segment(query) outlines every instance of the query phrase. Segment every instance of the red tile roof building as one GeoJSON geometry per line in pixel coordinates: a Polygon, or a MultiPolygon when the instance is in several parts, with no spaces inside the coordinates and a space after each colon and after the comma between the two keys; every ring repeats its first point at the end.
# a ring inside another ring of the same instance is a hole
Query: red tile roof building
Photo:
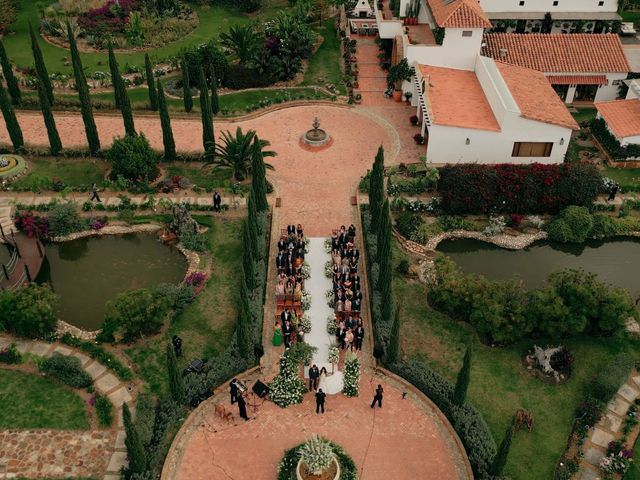
{"type": "Polygon", "coordinates": [[[603,102],[596,102],[595,105],[600,115],[605,121],[611,131],[618,139],[622,139],[626,137],[640,136],[640,99],[628,99],[626,100],[618,100],[603,102]]]}
{"type": "Polygon", "coordinates": [[[478,0],[428,0],[428,4],[435,21],[438,27],[455,28],[492,28],[493,26],[477,1],[478,0]]]}

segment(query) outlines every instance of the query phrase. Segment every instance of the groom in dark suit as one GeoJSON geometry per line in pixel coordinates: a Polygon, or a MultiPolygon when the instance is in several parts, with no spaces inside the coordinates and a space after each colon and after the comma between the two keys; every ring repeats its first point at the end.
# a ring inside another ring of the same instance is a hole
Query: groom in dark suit
{"type": "Polygon", "coordinates": [[[309,370],[309,390],[317,390],[318,384],[319,374],[320,376],[318,367],[314,364],[313,364],[311,368],[309,370]]]}

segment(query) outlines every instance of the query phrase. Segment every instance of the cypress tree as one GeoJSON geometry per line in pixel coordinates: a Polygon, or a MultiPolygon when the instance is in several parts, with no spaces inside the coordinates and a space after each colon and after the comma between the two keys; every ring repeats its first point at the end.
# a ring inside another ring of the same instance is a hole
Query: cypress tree
{"type": "Polygon", "coordinates": [[[35,34],[31,24],[29,22],[29,27],[31,40],[31,44],[35,65],[35,69],[38,77],[44,88],[51,106],[54,102],[53,89],[52,84],[44,61],[42,53],[35,34]]]}
{"type": "Polygon", "coordinates": [[[254,138],[252,156],[252,165],[251,169],[252,175],[252,187],[255,195],[256,209],[259,212],[263,212],[268,210],[268,204],[266,194],[266,170],[264,164],[261,145],[257,136],[257,134],[254,138]]]}
{"type": "Polygon", "coordinates": [[[171,126],[171,122],[167,106],[166,99],[162,85],[159,78],[157,82],[158,101],[160,118],[163,137],[164,153],[164,157],[165,161],[172,161],[176,160],[176,150],[174,138],[171,126]]]}
{"type": "Polygon", "coordinates": [[[260,242],[258,226],[258,220],[255,199],[255,194],[252,189],[247,202],[248,210],[247,223],[248,225],[251,253],[256,262],[262,260],[262,254],[260,246],[260,242]]]}
{"type": "Polygon", "coordinates": [[[5,121],[6,127],[15,151],[19,152],[24,145],[23,135],[12,105],[9,99],[0,76],[0,110],[1,110],[5,121]]]}
{"type": "Polygon", "coordinates": [[[148,88],[148,93],[151,109],[155,111],[158,110],[158,97],[152,66],[148,54],[145,54],[145,65],[146,77],[148,88]]]}
{"type": "Polygon", "coordinates": [[[6,53],[6,51],[2,41],[0,39],[0,65],[2,68],[2,73],[7,83],[7,89],[12,101],[13,105],[16,106],[20,105],[21,101],[21,94],[18,82],[14,75],[11,64],[6,53]]]}
{"type": "Polygon", "coordinates": [[[86,136],[91,153],[96,154],[100,149],[100,144],[99,137],[94,118],[88,88],[76,42],[71,30],[71,26],[67,22],[67,31],[71,54],[76,87],[78,92],[81,105],[81,111],[85,128],[86,136]]]}
{"type": "Polygon", "coordinates": [[[112,85],[114,89],[115,104],[116,108],[121,109],[120,91],[118,86],[118,82],[122,80],[118,70],[118,67],[114,52],[113,51],[112,43],[109,39],[108,46],[108,55],[110,72],[112,80],[112,85]]]}
{"type": "Polygon", "coordinates": [[[249,290],[254,290],[256,287],[256,277],[255,262],[252,249],[248,225],[246,219],[243,223],[242,239],[243,243],[243,253],[242,257],[243,261],[243,269],[244,277],[246,280],[246,284],[249,290]]]}
{"type": "Polygon", "coordinates": [[[188,65],[186,60],[186,56],[183,54],[181,63],[181,67],[183,88],[183,99],[184,107],[186,112],[191,112],[193,107],[193,100],[191,94],[190,82],[188,65]]]}
{"type": "Polygon", "coordinates": [[[458,374],[453,397],[453,403],[459,407],[463,407],[466,397],[467,390],[470,382],[471,364],[472,355],[470,346],[468,347],[465,353],[462,366],[458,374]]]}
{"type": "Polygon", "coordinates": [[[380,216],[380,212],[384,196],[384,154],[383,147],[380,146],[377,153],[370,176],[370,189],[369,202],[371,214],[371,229],[373,233],[377,233],[379,228],[380,216]]]}
{"type": "Polygon", "coordinates": [[[50,151],[52,155],[57,155],[62,148],[61,142],[53,114],[45,91],[41,83],[38,81],[38,91],[39,101],[50,144],[50,151]]]}
{"type": "Polygon", "coordinates": [[[200,66],[199,73],[200,101],[201,117],[203,132],[203,145],[205,153],[205,161],[212,162],[214,158],[214,154],[215,142],[211,109],[209,101],[207,85],[203,68],[200,66]]]}
{"type": "Polygon", "coordinates": [[[212,66],[211,71],[211,108],[213,115],[217,115],[219,111],[219,98],[217,90],[217,81],[214,68],[212,66]]]}
{"type": "Polygon", "coordinates": [[[236,327],[236,340],[238,345],[238,349],[240,354],[243,358],[247,358],[249,356],[251,341],[250,328],[249,328],[247,315],[239,312],[236,327]]]}
{"type": "Polygon", "coordinates": [[[182,374],[180,371],[174,349],[171,344],[167,344],[166,350],[167,364],[169,379],[169,384],[171,393],[173,400],[179,404],[183,404],[185,401],[185,388],[182,374]]]}
{"type": "Polygon", "coordinates": [[[511,424],[507,429],[504,437],[501,443],[497,453],[490,468],[490,475],[496,477],[500,477],[506,465],[510,448],[513,432],[513,428],[511,424]]]}
{"type": "Polygon", "coordinates": [[[122,406],[123,421],[126,435],[125,442],[129,464],[128,471],[132,474],[141,473],[146,470],[146,461],[145,452],[136,428],[133,423],[128,405],[125,402],[122,406]]]}
{"type": "Polygon", "coordinates": [[[400,314],[399,316],[400,308],[396,307],[395,311],[394,320],[392,325],[390,337],[389,342],[389,346],[387,350],[387,363],[390,364],[398,363],[400,359],[400,314]]]}

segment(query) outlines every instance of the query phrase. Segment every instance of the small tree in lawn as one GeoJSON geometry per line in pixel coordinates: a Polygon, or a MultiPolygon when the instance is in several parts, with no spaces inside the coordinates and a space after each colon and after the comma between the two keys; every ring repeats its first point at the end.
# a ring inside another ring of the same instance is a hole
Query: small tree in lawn
{"type": "Polygon", "coordinates": [[[3,85],[2,79],[0,76],[0,109],[3,115],[8,133],[14,148],[16,152],[20,151],[24,145],[23,135],[13,107],[5,89],[3,85]]]}
{"type": "Polygon", "coordinates": [[[497,453],[490,468],[489,472],[492,476],[496,477],[500,477],[506,465],[510,448],[511,443],[513,434],[513,427],[511,424],[507,429],[504,437],[501,443],[497,453]]]}
{"type": "Polygon", "coordinates": [[[217,115],[220,109],[219,106],[219,98],[217,88],[218,90],[217,84],[217,80],[215,75],[215,71],[212,66],[211,79],[211,108],[213,115],[217,115]]]}
{"type": "Polygon", "coordinates": [[[453,403],[461,408],[464,404],[468,387],[470,380],[471,366],[472,352],[470,347],[468,347],[465,354],[462,367],[458,374],[453,397],[453,403]]]}
{"type": "Polygon", "coordinates": [[[183,53],[181,61],[181,68],[183,88],[183,99],[184,107],[186,112],[191,112],[193,107],[193,100],[191,95],[191,91],[188,64],[186,58],[183,53]]]}
{"type": "Polygon", "coordinates": [[[130,409],[125,402],[122,407],[123,422],[125,429],[126,436],[125,440],[125,444],[127,451],[127,456],[129,465],[127,470],[131,474],[138,474],[144,472],[146,469],[146,457],[144,449],[136,428],[132,421],[130,409]]]}
{"type": "Polygon", "coordinates": [[[120,175],[126,179],[135,182],[153,180],[157,175],[158,154],[152,150],[145,136],[142,134],[134,137],[128,136],[117,138],[113,141],[111,148],[107,151],[106,158],[110,160],[112,165],[111,176],[115,179],[120,175]]]}
{"type": "Polygon", "coordinates": [[[212,116],[206,80],[203,68],[200,66],[199,72],[200,100],[201,117],[203,133],[203,145],[205,153],[205,162],[212,162],[214,158],[215,146],[215,141],[212,116]]]}
{"type": "Polygon", "coordinates": [[[145,54],[145,64],[146,80],[148,88],[148,93],[150,104],[151,109],[155,111],[158,110],[158,95],[156,87],[152,65],[148,54],[145,54]]]}
{"type": "Polygon", "coordinates": [[[19,84],[13,72],[12,67],[7,55],[3,42],[0,39],[0,65],[2,68],[2,72],[7,84],[7,89],[13,105],[16,106],[20,105],[21,101],[21,93],[19,88],[19,84]]]}
{"type": "Polygon", "coordinates": [[[57,155],[62,148],[62,145],[55,121],[47,95],[40,81],[37,85],[39,101],[50,144],[50,151],[52,155],[57,155]]]}
{"type": "Polygon", "coordinates": [[[168,344],[166,348],[167,365],[169,378],[169,384],[172,397],[178,404],[183,404],[185,400],[185,388],[182,374],[180,371],[174,349],[172,345],[168,344]]]}
{"type": "Polygon", "coordinates": [[[94,154],[100,150],[100,144],[98,132],[95,123],[88,87],[81,60],[75,39],[70,23],[67,23],[67,35],[70,46],[71,57],[76,87],[79,96],[81,107],[81,112],[85,129],[86,136],[90,151],[94,154]]]}
{"type": "Polygon", "coordinates": [[[359,395],[359,384],[361,372],[360,371],[360,364],[356,355],[351,352],[347,352],[347,357],[345,361],[343,392],[347,397],[355,397],[359,395]]]}
{"type": "Polygon", "coordinates": [[[38,41],[31,24],[29,22],[29,26],[31,41],[31,46],[35,64],[35,68],[38,78],[42,84],[50,104],[53,105],[54,101],[53,88],[42,54],[38,41]]]}
{"type": "Polygon", "coordinates": [[[171,122],[168,110],[166,99],[162,84],[158,78],[157,85],[158,103],[163,137],[164,155],[164,161],[174,161],[176,158],[176,151],[175,142],[171,126],[171,122]]]}

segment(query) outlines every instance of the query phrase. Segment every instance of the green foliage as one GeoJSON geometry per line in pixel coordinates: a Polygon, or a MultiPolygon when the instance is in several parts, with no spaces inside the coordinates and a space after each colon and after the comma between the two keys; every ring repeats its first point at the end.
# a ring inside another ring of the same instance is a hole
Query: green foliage
{"type": "Polygon", "coordinates": [[[48,99],[50,105],[53,105],[54,101],[53,88],[42,54],[36,35],[31,24],[29,24],[29,29],[31,41],[31,47],[34,59],[36,73],[39,81],[42,85],[48,99]]]}
{"type": "Polygon", "coordinates": [[[22,131],[19,124],[13,107],[8,97],[1,78],[0,76],[0,110],[4,118],[6,127],[13,146],[15,151],[18,152],[24,147],[24,141],[22,131]]]}
{"type": "MultiPolygon", "coordinates": [[[[264,149],[270,145],[270,142],[263,139],[258,139],[255,130],[248,130],[245,134],[239,126],[235,132],[235,136],[228,131],[222,132],[222,142],[215,145],[216,160],[209,162],[217,169],[230,170],[235,180],[243,181],[249,174],[259,147],[262,158],[276,156],[275,152],[264,149]]],[[[264,168],[272,169],[273,167],[263,162],[264,168]]]]}
{"type": "Polygon", "coordinates": [[[195,294],[194,287],[185,283],[176,284],[168,283],[158,285],[155,289],[159,296],[164,299],[169,308],[179,313],[195,300],[195,294]]]}
{"type": "Polygon", "coordinates": [[[162,130],[164,151],[164,161],[168,162],[176,160],[176,150],[174,137],[171,125],[170,117],[168,111],[166,99],[161,81],[157,80],[157,89],[158,105],[162,130]]]}
{"type": "Polygon", "coordinates": [[[226,57],[214,40],[208,42],[192,48],[188,49],[183,52],[185,62],[183,63],[187,66],[188,72],[188,78],[190,81],[190,86],[196,86],[201,89],[200,69],[205,68],[204,72],[206,81],[203,85],[208,85],[212,75],[215,73],[218,85],[223,85],[228,72],[229,63],[226,57]]]}
{"type": "Polygon", "coordinates": [[[304,443],[299,451],[301,461],[307,466],[313,475],[319,475],[328,470],[333,460],[333,451],[330,444],[327,440],[320,438],[318,435],[314,434],[311,439],[304,443]]]}
{"type": "Polygon", "coordinates": [[[203,133],[203,146],[205,153],[205,160],[209,163],[213,162],[215,155],[215,140],[211,107],[209,101],[208,91],[203,68],[201,67],[199,71],[200,95],[200,102],[201,118],[203,133]]]}
{"type": "Polygon", "coordinates": [[[395,220],[396,222],[395,226],[398,231],[402,236],[406,238],[411,239],[415,232],[424,222],[419,214],[407,211],[404,211],[397,215],[395,220]]]}
{"type": "Polygon", "coordinates": [[[173,346],[167,343],[166,350],[167,367],[169,378],[169,384],[172,397],[175,402],[179,404],[183,404],[185,400],[184,381],[179,367],[173,346]]]}
{"type": "Polygon", "coordinates": [[[108,43],[108,53],[109,65],[112,83],[114,90],[114,94],[115,104],[116,108],[121,109],[121,97],[120,99],[121,90],[119,87],[119,83],[123,82],[122,78],[119,71],[111,40],[108,43]]]}
{"type": "Polygon", "coordinates": [[[186,59],[186,57],[183,53],[181,64],[182,81],[183,89],[183,99],[184,107],[186,112],[191,112],[193,107],[193,101],[191,91],[191,87],[189,73],[189,68],[186,59]]]}
{"type": "Polygon", "coordinates": [[[618,354],[602,369],[598,371],[596,376],[587,388],[588,395],[601,402],[606,405],[615,395],[622,384],[625,383],[629,374],[634,367],[634,358],[626,354],[618,354]]]}
{"type": "Polygon", "coordinates": [[[133,379],[133,374],[131,370],[120,362],[120,360],[112,354],[93,342],[89,341],[85,341],[72,336],[70,333],[65,333],[60,337],[60,341],[65,344],[82,350],[91,357],[110,369],[122,380],[127,381],[133,379]]]}
{"type": "Polygon", "coordinates": [[[497,477],[501,476],[505,466],[507,462],[508,455],[511,444],[512,438],[514,432],[511,424],[507,429],[499,448],[495,458],[491,466],[490,474],[497,477]]]}
{"type": "Polygon", "coordinates": [[[586,240],[593,228],[593,217],[586,207],[570,206],[565,209],[547,225],[548,236],[550,240],[562,242],[582,243],[586,240]]]}
{"type": "Polygon", "coordinates": [[[357,397],[359,394],[360,368],[358,357],[351,352],[348,352],[344,367],[344,381],[343,392],[345,396],[352,397],[357,397]]]}
{"type": "Polygon", "coordinates": [[[62,148],[62,144],[56,125],[49,101],[43,86],[39,81],[37,87],[39,101],[44,121],[47,131],[50,147],[51,154],[55,156],[59,153],[62,148]]]}
{"type": "Polygon", "coordinates": [[[2,74],[7,82],[7,88],[13,105],[18,107],[21,103],[21,93],[19,88],[19,84],[14,74],[3,43],[0,39],[0,66],[2,70],[2,74]]]}
{"type": "Polygon", "coordinates": [[[96,412],[100,426],[105,427],[110,427],[113,422],[113,405],[109,399],[105,396],[99,394],[95,396],[95,406],[96,412]]]}
{"type": "Polygon", "coordinates": [[[640,145],[632,144],[622,146],[618,139],[611,133],[607,127],[605,120],[601,118],[594,118],[590,124],[590,129],[592,133],[603,147],[611,156],[615,160],[625,160],[628,158],[635,158],[640,156],[640,145]]]}
{"type": "Polygon", "coordinates": [[[0,330],[5,330],[20,336],[31,338],[46,338],[55,332],[57,321],[56,310],[58,299],[48,284],[32,283],[15,291],[4,290],[0,291],[0,330]]]}
{"type": "Polygon", "coordinates": [[[74,202],[64,202],[56,205],[50,210],[48,215],[49,229],[49,233],[52,237],[65,236],[75,232],[81,231],[86,229],[88,225],[86,220],[81,217],[74,202]]]}
{"type": "Polygon", "coordinates": [[[243,65],[252,60],[264,41],[252,23],[246,25],[239,25],[231,26],[228,32],[222,32],[219,37],[221,45],[233,55],[238,58],[240,64],[243,65]]]}
{"type": "Polygon", "coordinates": [[[108,341],[115,339],[130,342],[142,336],[150,335],[158,332],[162,326],[165,315],[168,309],[166,302],[156,291],[150,291],[146,289],[137,289],[120,294],[114,300],[107,303],[105,318],[102,331],[99,336],[99,340],[108,341]]]}
{"type": "Polygon", "coordinates": [[[18,364],[22,362],[22,355],[18,350],[15,343],[11,343],[10,345],[0,351],[0,363],[13,364],[18,364]]]}
{"type": "Polygon", "coordinates": [[[114,179],[120,176],[130,181],[137,182],[153,180],[157,175],[158,154],[151,149],[148,141],[144,135],[140,134],[139,136],[127,136],[116,138],[113,142],[111,148],[106,152],[106,157],[112,164],[111,176],[114,179]]]}
{"type": "Polygon", "coordinates": [[[114,54],[111,43],[110,41],[108,46],[109,64],[112,77],[112,82],[114,90],[115,103],[121,111],[125,128],[126,135],[131,136],[135,136],[136,134],[130,101],[124,81],[120,73],[118,64],[114,54]]]}
{"type": "Polygon", "coordinates": [[[397,63],[398,64],[392,66],[389,70],[387,76],[387,83],[389,87],[393,87],[397,90],[401,88],[402,82],[409,81],[415,72],[414,68],[409,66],[406,58],[404,58],[397,63]]]}
{"type": "Polygon", "coordinates": [[[80,360],[76,357],[62,355],[58,353],[54,353],[51,357],[43,360],[39,365],[39,370],[46,375],[53,377],[74,388],[85,388],[92,385],[92,379],[90,375],[82,369],[80,360]]]}
{"type": "Polygon", "coordinates": [[[400,308],[396,307],[387,351],[386,362],[392,364],[397,363],[401,360],[400,355],[400,308]]]}
{"type": "Polygon", "coordinates": [[[264,212],[268,210],[268,204],[266,196],[267,192],[266,169],[263,158],[264,156],[262,143],[257,136],[254,136],[252,157],[251,161],[252,183],[252,195],[255,199],[255,204],[257,212],[264,212]]]}
{"type": "Polygon", "coordinates": [[[158,93],[156,88],[156,84],[153,71],[152,65],[148,54],[145,54],[145,71],[146,81],[148,89],[148,93],[150,104],[151,110],[158,110],[158,93]]]}
{"type": "Polygon", "coordinates": [[[151,439],[153,434],[154,424],[156,409],[156,403],[152,394],[146,393],[139,393],[136,403],[136,410],[135,427],[143,445],[147,445],[151,439]]]}
{"type": "Polygon", "coordinates": [[[295,404],[301,403],[303,399],[303,395],[307,392],[304,381],[299,377],[299,370],[300,366],[287,349],[280,359],[280,372],[269,385],[270,389],[270,399],[277,405],[283,408],[295,404]]]}
{"type": "Polygon", "coordinates": [[[208,246],[208,240],[206,235],[188,230],[186,230],[180,234],[180,241],[185,248],[198,252],[203,252],[207,250],[208,246]]]}
{"type": "Polygon", "coordinates": [[[127,404],[125,402],[122,407],[122,411],[123,421],[126,433],[125,444],[127,450],[128,466],[127,470],[129,474],[139,474],[145,471],[147,467],[145,452],[136,428],[132,421],[130,410],[127,404]]]}
{"type": "Polygon", "coordinates": [[[220,109],[218,91],[217,80],[214,72],[211,77],[211,101],[210,99],[212,113],[215,115],[219,114],[220,109]]]}
{"type": "Polygon", "coordinates": [[[470,382],[472,353],[471,348],[468,347],[465,354],[462,367],[458,373],[456,383],[452,400],[455,405],[459,407],[463,406],[466,400],[467,390],[470,382]]]}
{"type": "MultiPolygon", "coordinates": [[[[296,468],[301,455],[301,450],[304,445],[304,443],[285,451],[283,458],[280,463],[278,469],[278,480],[291,480],[296,478],[296,468]]],[[[340,465],[340,472],[341,470],[340,480],[357,480],[358,476],[358,471],[354,461],[348,455],[343,448],[334,443],[329,441],[328,443],[331,445],[333,453],[337,458],[340,465]]]]}

